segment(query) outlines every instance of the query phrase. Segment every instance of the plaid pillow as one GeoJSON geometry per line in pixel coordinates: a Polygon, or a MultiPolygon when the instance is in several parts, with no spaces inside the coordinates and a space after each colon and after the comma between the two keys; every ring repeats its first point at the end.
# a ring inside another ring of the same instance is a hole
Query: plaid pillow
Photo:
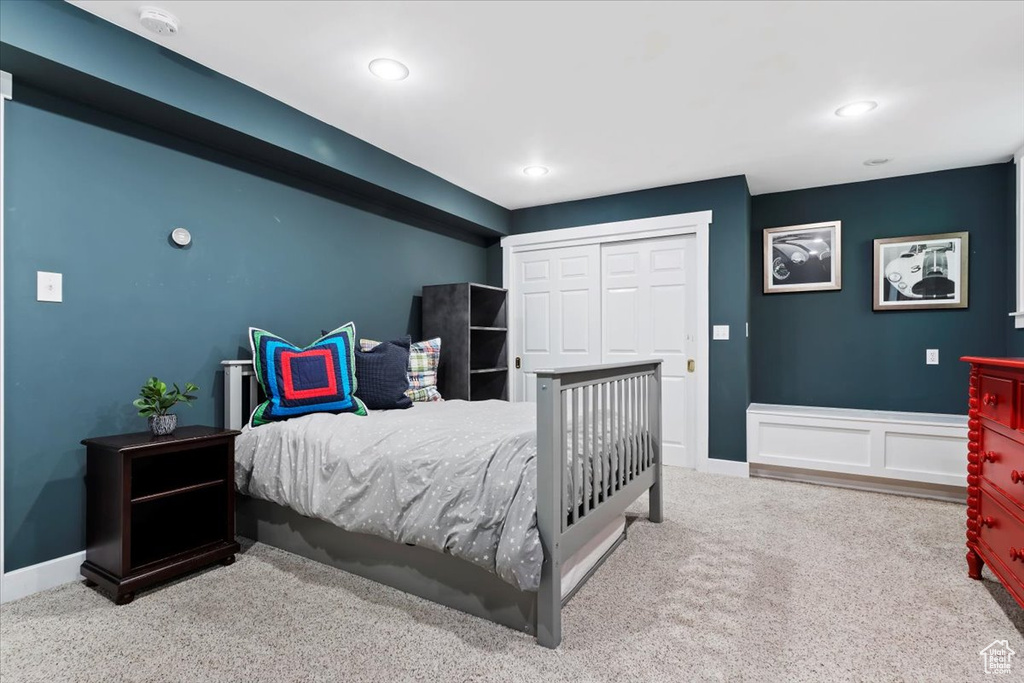
{"type": "MultiPolygon", "coordinates": [[[[442,401],[443,399],[436,386],[437,380],[437,370],[440,358],[441,338],[434,338],[411,344],[409,358],[409,380],[410,388],[404,393],[415,402],[433,401],[442,401]]],[[[360,347],[361,351],[369,351],[382,342],[372,340],[360,339],[360,347]]]]}

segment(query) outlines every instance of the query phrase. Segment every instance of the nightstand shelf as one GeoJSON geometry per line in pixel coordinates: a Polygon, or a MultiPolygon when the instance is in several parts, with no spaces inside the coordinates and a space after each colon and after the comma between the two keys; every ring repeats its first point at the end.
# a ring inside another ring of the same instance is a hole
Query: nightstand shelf
{"type": "Polygon", "coordinates": [[[161,499],[167,497],[187,493],[209,487],[224,484],[226,480],[222,478],[214,480],[185,486],[175,489],[150,494],[132,498],[130,503],[134,504],[143,503],[161,499]]]}
{"type": "Polygon", "coordinates": [[[215,562],[231,564],[240,545],[234,540],[234,439],[238,432],[207,427],[181,427],[172,435],[161,437],[140,433],[83,440],[87,448],[87,552],[80,573],[120,605],[131,601],[138,590],[215,562]]]}

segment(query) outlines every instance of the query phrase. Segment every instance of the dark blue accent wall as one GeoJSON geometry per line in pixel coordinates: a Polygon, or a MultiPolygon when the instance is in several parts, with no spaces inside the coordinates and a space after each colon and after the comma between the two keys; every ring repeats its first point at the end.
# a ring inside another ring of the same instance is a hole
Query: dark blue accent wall
{"type": "Polygon", "coordinates": [[[149,129],[16,85],[16,99],[7,106],[5,197],[6,435],[6,567],[8,571],[81,550],[84,546],[84,449],[78,442],[85,437],[146,429],[130,405],[140,385],[151,374],[174,382],[194,381],[202,387],[196,406],[177,410],[184,424],[218,424],[221,417],[220,360],[245,356],[247,327],[259,325],[298,343],[311,343],[323,328],[354,320],[360,333],[377,338],[419,331],[418,295],[425,284],[486,278],[486,249],[353,208],[335,200],[329,190],[149,129]],[[63,272],[64,303],[37,303],[35,291],[37,270],[63,272]],[[189,228],[194,243],[185,250],[170,245],[168,235],[175,225],[189,228]]]}
{"type": "Polygon", "coordinates": [[[665,187],[517,210],[512,213],[512,234],[707,210],[714,212],[710,233],[710,324],[730,324],[731,340],[710,342],[709,455],[714,458],[745,461],[745,413],[749,400],[749,353],[745,330],[749,309],[749,247],[750,197],[745,178],[737,176],[726,178],[665,187]]]}
{"type": "Polygon", "coordinates": [[[961,413],[966,411],[967,366],[958,359],[964,355],[1005,355],[1010,326],[1012,263],[1006,252],[1013,239],[1013,163],[1009,163],[756,196],[752,200],[751,358],[753,402],[922,412],[961,413]],[[969,309],[875,313],[872,309],[872,247],[873,239],[957,231],[970,232],[969,309]],[[763,267],[761,257],[762,229],[831,220],[842,220],[842,291],[762,295],[763,267]],[[925,365],[925,349],[940,349],[940,365],[925,365]]]}

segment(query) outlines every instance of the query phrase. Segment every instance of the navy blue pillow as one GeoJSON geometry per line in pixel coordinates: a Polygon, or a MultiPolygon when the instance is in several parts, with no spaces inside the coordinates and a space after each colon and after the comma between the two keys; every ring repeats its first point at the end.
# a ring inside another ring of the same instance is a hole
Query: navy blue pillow
{"type": "Polygon", "coordinates": [[[382,343],[368,351],[355,350],[355,370],[357,381],[356,396],[371,410],[403,409],[413,406],[413,401],[405,394],[409,387],[408,373],[411,338],[407,336],[401,339],[382,343]]]}

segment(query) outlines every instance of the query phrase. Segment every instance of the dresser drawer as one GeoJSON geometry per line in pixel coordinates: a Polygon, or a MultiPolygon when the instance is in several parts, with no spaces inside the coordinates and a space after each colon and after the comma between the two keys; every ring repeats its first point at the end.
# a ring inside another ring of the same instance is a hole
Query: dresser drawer
{"type": "Polygon", "coordinates": [[[979,384],[979,407],[980,415],[995,421],[1012,429],[1016,428],[1016,423],[1014,411],[1014,380],[985,374],[981,374],[979,384]]]}
{"type": "MultiPolygon", "coordinates": [[[[990,429],[983,429],[981,439],[981,449],[978,455],[978,470],[983,477],[1015,501],[1024,507],[1024,446],[990,429]]],[[[969,467],[969,472],[975,468],[969,467]]]]}
{"type": "Polygon", "coordinates": [[[995,559],[1002,567],[997,566],[993,569],[1001,574],[1009,573],[1011,577],[1001,577],[1016,579],[1017,586],[1011,588],[1019,594],[1024,590],[1024,523],[1015,516],[992,494],[982,489],[978,515],[976,519],[968,521],[968,525],[977,529],[979,533],[979,545],[987,562],[991,565],[995,559]]]}

